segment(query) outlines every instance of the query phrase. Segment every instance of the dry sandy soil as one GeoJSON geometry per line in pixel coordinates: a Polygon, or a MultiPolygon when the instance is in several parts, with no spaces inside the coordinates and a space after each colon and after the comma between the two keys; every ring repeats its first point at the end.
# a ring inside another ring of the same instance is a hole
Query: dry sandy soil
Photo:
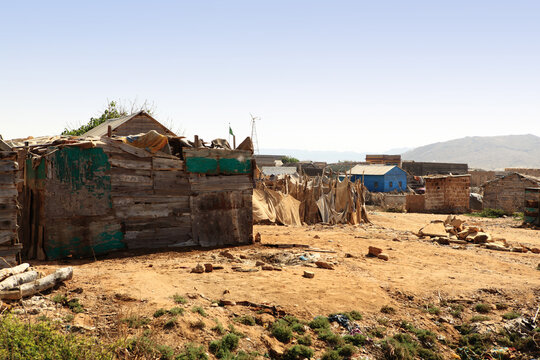
{"type": "MultiPolygon", "coordinates": [[[[171,308],[174,304],[171,298],[175,293],[187,296],[185,322],[178,326],[186,341],[208,341],[215,337],[209,329],[216,318],[227,324],[231,317],[249,311],[244,305],[217,307],[213,302],[221,300],[244,301],[260,304],[276,305],[285,312],[307,321],[318,315],[354,310],[364,313],[365,321],[375,323],[381,316],[380,310],[383,305],[393,306],[398,312],[389,318],[412,320],[427,327],[433,327],[436,316],[421,310],[430,304],[438,304],[448,301],[461,302],[469,308],[481,301],[491,303],[504,302],[519,313],[532,314],[538,305],[540,292],[540,254],[500,252],[472,246],[442,246],[414,235],[421,227],[435,219],[445,219],[445,215],[415,214],[401,214],[374,212],[369,215],[374,224],[354,226],[316,226],[293,227],[261,225],[254,226],[254,233],[261,233],[261,244],[227,249],[235,258],[230,259],[220,254],[224,249],[177,251],[143,254],[126,252],[91,261],[65,261],[32,264],[45,273],[67,264],[74,266],[74,278],[51,294],[82,289],[82,293],[77,295],[87,310],[86,314],[77,316],[75,320],[96,327],[99,334],[129,332],[118,328],[118,319],[129,314],[151,315],[157,308],[171,308]],[[203,306],[209,315],[202,319],[208,327],[200,333],[188,329],[190,323],[201,317],[188,310],[195,305],[203,306]],[[388,261],[366,257],[369,245],[380,247],[390,256],[388,261]],[[189,272],[198,264],[210,263],[224,268],[201,274],[189,272]],[[304,248],[270,248],[267,244],[306,244],[321,251],[308,251],[304,248]],[[335,264],[334,270],[318,268],[312,263],[315,258],[335,264]],[[265,271],[255,265],[258,260],[273,265],[281,271],[265,271]],[[302,277],[305,270],[315,272],[313,279],[302,277]]],[[[540,231],[518,228],[519,222],[511,218],[499,219],[485,219],[461,217],[466,219],[468,224],[478,225],[494,236],[504,238],[510,243],[540,247],[540,231]]],[[[258,350],[261,334],[252,333],[250,342],[243,341],[244,347],[258,350]]],[[[246,334],[253,330],[239,324],[246,334]]],[[[448,325],[447,337],[455,335],[448,325]]],[[[170,335],[162,334],[164,341],[170,341],[170,335]]]]}

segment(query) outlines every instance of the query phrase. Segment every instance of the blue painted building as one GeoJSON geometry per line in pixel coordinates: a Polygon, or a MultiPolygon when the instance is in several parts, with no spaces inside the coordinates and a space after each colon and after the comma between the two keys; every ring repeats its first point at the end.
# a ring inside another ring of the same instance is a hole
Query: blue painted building
{"type": "Polygon", "coordinates": [[[364,184],[370,192],[381,192],[404,191],[407,189],[407,176],[406,172],[397,166],[381,165],[356,165],[348,172],[351,181],[361,180],[363,175],[364,180],[364,184]]]}

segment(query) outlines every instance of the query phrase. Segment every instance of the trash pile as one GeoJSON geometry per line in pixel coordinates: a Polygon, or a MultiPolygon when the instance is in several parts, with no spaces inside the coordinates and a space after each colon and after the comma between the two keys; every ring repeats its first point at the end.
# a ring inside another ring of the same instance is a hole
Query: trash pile
{"type": "Polygon", "coordinates": [[[467,225],[465,220],[459,219],[455,216],[449,215],[446,220],[435,220],[418,231],[417,236],[421,238],[425,237],[429,237],[434,241],[442,245],[448,245],[452,244],[463,245],[472,244],[492,250],[517,252],[522,253],[526,253],[530,251],[534,253],[540,253],[540,249],[527,247],[521,244],[515,245],[510,244],[503,238],[495,238],[478,226],[467,225]]]}
{"type": "Polygon", "coordinates": [[[35,294],[51,288],[64,281],[72,278],[73,274],[73,268],[69,267],[61,268],[57,270],[52,274],[42,277],[40,273],[32,269],[27,262],[17,266],[0,270],[0,299],[5,300],[18,300],[35,294]]]}

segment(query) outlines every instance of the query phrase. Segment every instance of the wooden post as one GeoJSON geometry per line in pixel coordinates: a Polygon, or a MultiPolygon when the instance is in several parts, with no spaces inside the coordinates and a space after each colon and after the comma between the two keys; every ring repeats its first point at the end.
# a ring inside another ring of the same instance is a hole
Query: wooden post
{"type": "Polygon", "coordinates": [[[200,144],[199,146],[199,139],[198,135],[195,135],[194,138],[194,144],[195,148],[199,148],[200,144]]]}
{"type": "Polygon", "coordinates": [[[107,136],[108,137],[110,138],[112,135],[112,129],[111,125],[108,125],[107,136]]]}
{"type": "Polygon", "coordinates": [[[233,137],[233,149],[236,149],[236,138],[234,134],[233,137]]]}

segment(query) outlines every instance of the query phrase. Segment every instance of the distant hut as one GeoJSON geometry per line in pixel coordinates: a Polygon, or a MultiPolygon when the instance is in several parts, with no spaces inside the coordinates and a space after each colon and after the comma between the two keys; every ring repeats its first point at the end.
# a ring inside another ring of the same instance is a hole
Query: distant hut
{"type": "Polygon", "coordinates": [[[112,131],[112,135],[124,136],[143,133],[146,133],[153,130],[163,135],[177,136],[175,134],[142,109],[141,111],[125,116],[108,120],[83,134],[82,137],[100,137],[108,134],[108,127],[110,126],[112,131]]]}

